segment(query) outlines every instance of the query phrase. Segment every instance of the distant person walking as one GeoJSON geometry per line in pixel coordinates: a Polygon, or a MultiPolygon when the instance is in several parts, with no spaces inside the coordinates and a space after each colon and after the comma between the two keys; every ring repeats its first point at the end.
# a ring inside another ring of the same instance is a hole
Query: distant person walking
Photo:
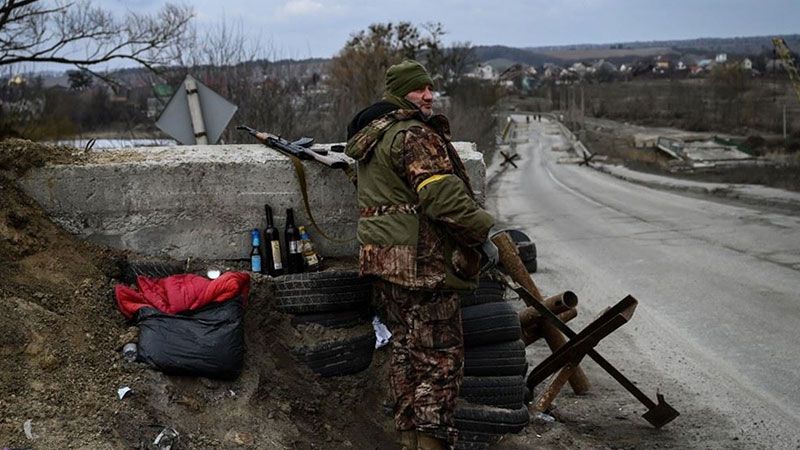
{"type": "Polygon", "coordinates": [[[393,335],[390,380],[394,403],[394,419],[404,449],[441,449],[456,439],[453,412],[463,376],[464,349],[458,291],[474,290],[480,269],[481,249],[495,220],[476,201],[463,164],[450,141],[449,121],[443,116],[433,114],[433,83],[426,69],[416,61],[408,60],[387,69],[384,99],[357,113],[348,126],[347,154],[358,161],[358,188],[360,259],[361,274],[378,276],[377,301],[386,312],[388,325],[393,335]]]}

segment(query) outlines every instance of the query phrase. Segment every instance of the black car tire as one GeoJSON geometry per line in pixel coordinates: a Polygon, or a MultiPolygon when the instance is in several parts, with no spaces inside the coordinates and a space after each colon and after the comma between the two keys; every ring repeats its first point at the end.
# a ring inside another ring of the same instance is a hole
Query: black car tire
{"type": "Polygon", "coordinates": [[[480,281],[478,286],[475,291],[460,295],[461,306],[464,307],[487,303],[504,301],[505,285],[495,280],[486,279],[480,281]]]}
{"type": "Polygon", "coordinates": [[[500,408],[484,405],[476,405],[461,401],[458,402],[454,413],[455,425],[457,429],[465,431],[495,434],[517,433],[526,427],[529,422],[529,414],[526,406],[514,409],[508,409],[500,408]]]}
{"type": "Polygon", "coordinates": [[[515,409],[523,406],[525,398],[525,382],[521,375],[515,376],[479,377],[465,377],[460,391],[459,396],[470,403],[493,406],[501,408],[511,409],[515,409]]]}
{"type": "Polygon", "coordinates": [[[336,294],[321,294],[290,296],[276,296],[276,307],[279,311],[296,314],[323,312],[345,311],[359,308],[368,305],[371,300],[371,293],[357,291],[353,292],[336,294]]]}
{"type": "Polygon", "coordinates": [[[504,302],[489,303],[462,308],[462,321],[465,346],[476,346],[508,341],[514,341],[520,339],[521,331],[519,318],[517,313],[509,303],[504,302]]]}
{"type": "Polygon", "coordinates": [[[301,347],[293,349],[292,352],[296,359],[316,373],[326,377],[353,374],[361,371],[367,368],[372,360],[376,339],[374,333],[370,333],[343,340],[326,342],[315,347],[301,347]]]}
{"type": "Polygon", "coordinates": [[[525,348],[524,342],[520,340],[509,341],[493,344],[469,347],[465,348],[465,354],[464,373],[468,376],[500,376],[525,375],[525,371],[527,367],[525,348]]]}
{"type": "Polygon", "coordinates": [[[342,311],[322,313],[309,313],[292,315],[291,324],[295,326],[309,324],[316,324],[331,328],[347,328],[370,322],[374,314],[370,307],[359,307],[361,308],[342,311]]]}

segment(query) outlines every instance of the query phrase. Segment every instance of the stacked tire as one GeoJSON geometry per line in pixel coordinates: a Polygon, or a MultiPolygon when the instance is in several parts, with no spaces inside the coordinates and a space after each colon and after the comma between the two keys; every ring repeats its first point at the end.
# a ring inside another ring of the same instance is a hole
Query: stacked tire
{"type": "Polygon", "coordinates": [[[327,271],[283,276],[276,280],[274,292],[277,310],[292,314],[291,324],[301,329],[308,325],[322,327],[326,329],[365,328],[365,332],[319,342],[311,346],[299,346],[292,349],[292,353],[297,360],[321,376],[328,377],[347,375],[364,371],[371,363],[376,340],[373,328],[364,326],[370,323],[373,313],[371,308],[372,288],[371,282],[354,271],[327,271]]]}
{"type": "Polygon", "coordinates": [[[520,340],[521,330],[518,315],[510,303],[504,300],[505,286],[499,282],[491,280],[481,280],[477,290],[469,294],[462,295],[462,320],[465,348],[464,378],[455,415],[456,426],[459,430],[459,439],[456,449],[482,449],[497,441],[503,434],[520,432],[528,423],[529,417],[525,400],[527,396],[524,378],[527,368],[524,343],[520,340]]]}
{"type": "Polygon", "coordinates": [[[535,273],[537,270],[537,252],[535,244],[529,236],[521,230],[515,229],[508,229],[503,231],[505,231],[516,245],[521,259],[529,273],[535,273]]]}

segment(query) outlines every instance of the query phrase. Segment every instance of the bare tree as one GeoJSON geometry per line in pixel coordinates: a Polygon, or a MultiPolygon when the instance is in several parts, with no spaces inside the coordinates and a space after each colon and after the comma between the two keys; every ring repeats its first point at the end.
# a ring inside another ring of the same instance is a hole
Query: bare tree
{"type": "Polygon", "coordinates": [[[327,119],[319,121],[326,126],[324,136],[342,139],[346,128],[345,123],[355,112],[379,99],[384,88],[384,76],[387,68],[405,58],[413,58],[422,61],[436,81],[437,89],[446,94],[447,100],[442,102],[443,112],[450,118],[453,135],[456,139],[475,141],[481,150],[490,154],[494,147],[496,121],[493,114],[502,92],[497,85],[464,78],[467,69],[475,60],[474,51],[468,43],[458,43],[449,47],[442,46],[442,37],[446,34],[441,24],[435,23],[424,24],[419,28],[407,22],[396,23],[375,24],[364,30],[352,35],[346,45],[330,63],[326,83],[330,100],[327,110],[327,119]]]}
{"type": "MultiPolygon", "coordinates": [[[[327,82],[334,107],[334,116],[347,117],[379,98],[384,87],[384,74],[388,67],[407,58],[412,59],[420,58],[426,54],[434,52],[439,56],[441,44],[440,40],[444,32],[440,24],[428,24],[424,26],[425,34],[421,33],[417,27],[408,22],[369,25],[368,29],[354,33],[339,54],[330,62],[327,82]]],[[[431,72],[435,76],[439,66],[437,63],[431,72]]]]}
{"type": "MultiPolygon", "coordinates": [[[[223,18],[213,26],[204,28],[188,27],[185,38],[174,49],[174,59],[178,65],[171,67],[162,74],[166,82],[173,86],[178,86],[189,73],[239,107],[232,121],[236,124],[243,123],[291,138],[313,132],[316,138],[320,138],[319,102],[324,101],[316,88],[321,78],[321,63],[284,61],[275,63],[276,52],[270,43],[264,44],[259,40],[249,38],[245,28],[240,22],[223,18]]],[[[220,138],[226,142],[252,142],[252,137],[228,127],[220,138]]]]}
{"type": "Polygon", "coordinates": [[[100,63],[118,60],[127,60],[135,62],[152,70],[157,66],[169,63],[172,55],[169,50],[179,42],[194,14],[191,7],[167,3],[155,14],[129,12],[121,19],[104,9],[93,5],[90,0],[79,0],[72,2],[61,0],[4,0],[0,5],[0,65],[34,62],[44,62],[70,64],[82,69],[100,63]]]}

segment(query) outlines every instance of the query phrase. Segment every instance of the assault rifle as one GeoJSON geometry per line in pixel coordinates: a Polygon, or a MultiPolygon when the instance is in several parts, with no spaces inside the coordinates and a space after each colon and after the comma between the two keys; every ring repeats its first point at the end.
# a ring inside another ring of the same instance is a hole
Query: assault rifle
{"type": "Polygon", "coordinates": [[[311,149],[314,139],[305,137],[291,142],[278,136],[265,132],[258,131],[250,127],[243,125],[239,125],[235,129],[246,131],[267,146],[276,150],[288,156],[292,156],[306,160],[312,159],[332,168],[343,169],[349,176],[349,171],[350,165],[348,160],[345,156],[329,152],[324,149],[311,149]]]}
{"type": "Polygon", "coordinates": [[[313,159],[329,167],[343,170],[350,181],[356,185],[356,173],[350,165],[350,159],[342,154],[322,149],[311,149],[314,139],[305,137],[291,142],[278,136],[265,132],[261,132],[244,125],[239,125],[235,129],[246,131],[268,147],[272,148],[289,157],[294,166],[307,215],[310,222],[322,236],[331,241],[341,243],[350,241],[330,237],[318,226],[311,212],[308,197],[305,171],[301,160],[313,159]]]}

